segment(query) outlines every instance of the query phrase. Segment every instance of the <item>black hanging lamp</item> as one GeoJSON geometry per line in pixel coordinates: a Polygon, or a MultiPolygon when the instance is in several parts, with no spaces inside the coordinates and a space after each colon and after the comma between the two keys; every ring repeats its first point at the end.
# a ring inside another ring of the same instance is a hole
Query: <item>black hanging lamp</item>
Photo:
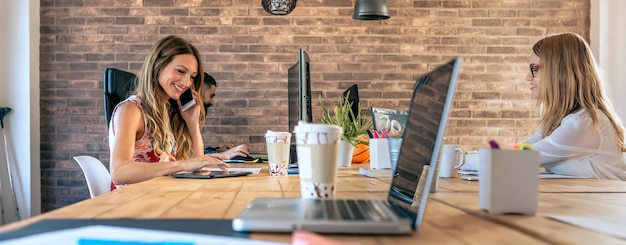
{"type": "Polygon", "coordinates": [[[382,20],[390,18],[387,5],[387,0],[356,0],[354,12],[353,19],[366,20],[382,20]]]}
{"type": "Polygon", "coordinates": [[[293,11],[294,10],[296,6],[297,0],[262,0],[262,5],[265,11],[268,13],[276,15],[286,15],[293,11]]]}

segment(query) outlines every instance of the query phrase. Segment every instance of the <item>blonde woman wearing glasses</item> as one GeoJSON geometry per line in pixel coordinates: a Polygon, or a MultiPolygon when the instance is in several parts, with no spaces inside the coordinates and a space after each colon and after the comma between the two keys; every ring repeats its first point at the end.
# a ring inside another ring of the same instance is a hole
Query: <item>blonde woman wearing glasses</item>
{"type": "Polygon", "coordinates": [[[532,144],[541,154],[541,164],[548,172],[581,177],[605,179],[626,180],[626,162],[624,158],[625,147],[624,138],[624,128],[621,120],[616,114],[604,90],[606,85],[600,78],[593,56],[588,45],[582,37],[573,33],[565,33],[545,37],[535,43],[529,61],[530,70],[525,79],[530,82],[531,98],[536,99],[541,110],[540,123],[540,130],[525,141],[532,144]]]}

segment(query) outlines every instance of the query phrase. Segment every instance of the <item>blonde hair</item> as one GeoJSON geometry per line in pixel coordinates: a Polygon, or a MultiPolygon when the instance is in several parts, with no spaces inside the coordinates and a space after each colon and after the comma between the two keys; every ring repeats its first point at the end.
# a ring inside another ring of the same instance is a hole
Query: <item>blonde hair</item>
{"type": "MultiPolygon", "coordinates": [[[[176,101],[169,98],[166,92],[159,84],[159,76],[164,68],[173,60],[175,56],[183,54],[191,54],[195,56],[198,68],[197,75],[193,82],[201,100],[203,75],[204,75],[202,63],[198,50],[191,44],[182,38],[175,36],[167,36],[158,41],[152,48],[146,57],[142,67],[138,75],[138,82],[134,93],[141,99],[144,110],[144,118],[146,125],[152,134],[153,140],[153,148],[158,155],[167,154],[172,160],[181,159],[187,159],[192,153],[192,143],[189,130],[178,109],[176,101]],[[171,153],[170,149],[174,149],[175,156],[171,153]],[[167,100],[167,104],[162,102],[167,100]]],[[[205,113],[202,109],[199,118],[200,125],[204,124],[205,113]]]]}
{"type": "Polygon", "coordinates": [[[540,121],[543,130],[542,137],[548,137],[560,124],[562,119],[571,113],[583,109],[591,115],[594,127],[598,125],[598,111],[604,113],[610,121],[618,138],[618,147],[622,152],[626,151],[624,143],[624,130],[621,120],[614,111],[612,106],[605,93],[593,55],[587,43],[580,35],[573,33],[563,33],[545,37],[533,45],[533,51],[540,59],[540,74],[541,81],[538,94],[538,103],[542,110],[540,121]]]}

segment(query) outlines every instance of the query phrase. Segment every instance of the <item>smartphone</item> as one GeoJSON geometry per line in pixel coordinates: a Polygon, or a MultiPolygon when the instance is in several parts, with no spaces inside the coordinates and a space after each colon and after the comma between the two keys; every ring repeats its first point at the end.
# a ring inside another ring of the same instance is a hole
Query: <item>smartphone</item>
{"type": "Polygon", "coordinates": [[[184,111],[190,108],[197,103],[193,97],[193,96],[191,88],[189,88],[183,92],[180,97],[181,107],[182,107],[182,111],[184,111]]]}

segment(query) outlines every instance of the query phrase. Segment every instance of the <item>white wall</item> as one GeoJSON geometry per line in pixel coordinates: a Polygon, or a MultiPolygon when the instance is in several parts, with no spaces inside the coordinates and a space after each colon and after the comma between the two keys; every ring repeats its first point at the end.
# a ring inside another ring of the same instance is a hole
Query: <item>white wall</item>
{"type": "MultiPolygon", "coordinates": [[[[0,71],[0,107],[9,107],[13,110],[4,119],[7,142],[9,161],[13,175],[13,180],[22,219],[41,213],[40,168],[40,112],[39,80],[40,0],[16,1],[9,1],[3,1],[0,10],[0,32],[2,36],[0,40],[0,71]]],[[[7,165],[7,160],[4,141],[0,139],[0,164],[7,165]]]]}
{"type": "Polygon", "coordinates": [[[623,120],[626,120],[626,27],[626,1],[620,0],[591,0],[591,21],[590,44],[598,62],[598,64],[604,72],[604,77],[609,81],[610,87],[610,93],[617,112],[623,120]]]}

